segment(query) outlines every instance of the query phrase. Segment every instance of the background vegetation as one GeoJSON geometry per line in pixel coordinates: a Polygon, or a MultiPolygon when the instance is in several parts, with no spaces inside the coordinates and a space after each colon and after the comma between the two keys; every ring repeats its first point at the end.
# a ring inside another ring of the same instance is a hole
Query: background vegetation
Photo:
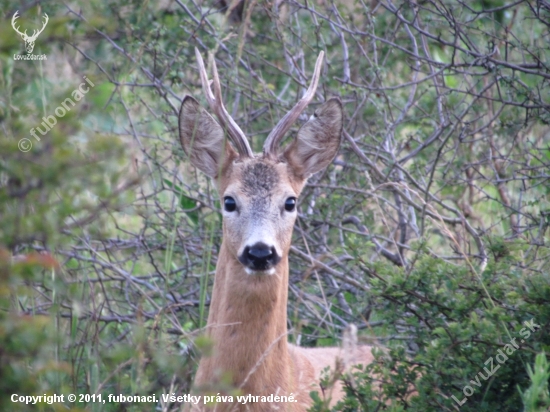
{"type": "MultiPolygon", "coordinates": [[[[359,341],[378,346],[378,362],[346,379],[348,397],[335,410],[486,411],[543,411],[550,407],[548,353],[550,349],[550,3],[544,0],[292,1],[99,1],[49,2],[0,0],[3,22],[0,39],[0,410],[66,410],[64,405],[27,406],[9,401],[11,394],[36,395],[47,393],[134,394],[188,393],[201,348],[200,334],[206,318],[221,232],[220,205],[210,182],[189,166],[177,140],[176,114],[185,93],[202,99],[193,49],[215,54],[227,106],[257,151],[270,129],[304,92],[318,52],[325,50],[326,61],[314,106],[335,94],[344,101],[346,117],[342,148],[333,165],[311,179],[301,198],[290,260],[289,339],[303,346],[336,345],[349,322],[359,327],[359,341]],[[39,142],[29,134],[77,88],[86,75],[95,85],[39,142]],[[18,61],[12,56],[24,53],[24,43],[8,23],[18,9],[22,28],[38,27],[45,12],[50,23],[37,39],[34,54],[47,54],[47,61],[18,61]],[[490,378],[482,369],[533,319],[539,326],[490,378]],[[382,379],[381,393],[373,393],[372,371],[382,379]],[[17,144],[27,137],[33,149],[22,153],[17,144]],[[405,393],[414,380],[418,395],[406,398],[405,393]]],[[[96,404],[66,404],[74,410],[173,411],[179,404],[96,404]]],[[[320,396],[313,409],[328,410],[320,396]]]]}

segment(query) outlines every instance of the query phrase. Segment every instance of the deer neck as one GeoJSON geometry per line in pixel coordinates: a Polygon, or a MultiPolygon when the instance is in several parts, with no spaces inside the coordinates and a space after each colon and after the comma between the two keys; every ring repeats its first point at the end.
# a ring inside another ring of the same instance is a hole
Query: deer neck
{"type": "Polygon", "coordinates": [[[231,255],[224,241],[220,250],[208,319],[207,332],[214,345],[212,356],[202,358],[197,376],[202,383],[212,382],[229,373],[233,384],[244,393],[262,394],[283,393],[289,388],[291,371],[287,340],[288,259],[286,255],[277,265],[275,273],[271,275],[251,275],[246,273],[241,263],[231,255]]]}

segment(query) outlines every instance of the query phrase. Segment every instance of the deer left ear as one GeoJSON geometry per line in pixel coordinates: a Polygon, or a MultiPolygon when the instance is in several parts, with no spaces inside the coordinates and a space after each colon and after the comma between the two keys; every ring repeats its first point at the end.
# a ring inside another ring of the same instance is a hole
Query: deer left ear
{"type": "Polygon", "coordinates": [[[296,139],[284,150],[283,157],[293,170],[296,175],[304,179],[321,170],[328,166],[337,154],[340,145],[343,126],[343,111],[342,104],[339,98],[331,98],[316,110],[309,120],[302,126],[298,132],[296,139]]]}
{"type": "Polygon", "coordinates": [[[179,115],[179,129],[180,141],[185,152],[189,156],[191,163],[202,171],[207,175],[215,179],[218,177],[224,162],[237,157],[236,153],[224,139],[224,132],[222,128],[199,104],[192,96],[185,96],[182,103],[179,115]]]}

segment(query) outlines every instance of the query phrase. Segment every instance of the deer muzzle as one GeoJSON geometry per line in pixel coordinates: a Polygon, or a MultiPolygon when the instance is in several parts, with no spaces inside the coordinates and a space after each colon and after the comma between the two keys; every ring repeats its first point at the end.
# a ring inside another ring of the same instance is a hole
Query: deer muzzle
{"type": "Polygon", "coordinates": [[[241,263],[246,267],[249,274],[261,274],[258,272],[266,272],[270,274],[274,273],[273,267],[278,264],[281,259],[276,250],[275,247],[268,245],[262,242],[258,242],[251,246],[246,246],[238,258],[241,263]]]}

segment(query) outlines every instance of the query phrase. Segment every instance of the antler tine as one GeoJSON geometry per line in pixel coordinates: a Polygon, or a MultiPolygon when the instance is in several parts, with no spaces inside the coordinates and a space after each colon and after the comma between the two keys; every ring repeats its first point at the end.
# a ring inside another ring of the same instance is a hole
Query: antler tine
{"type": "Polygon", "coordinates": [[[268,136],[263,146],[264,156],[275,160],[277,156],[277,150],[280,143],[286,133],[299,116],[312,100],[315,94],[317,88],[324,55],[324,51],[321,51],[317,59],[312,79],[309,87],[302,98],[278,123],[268,136]]]}
{"type": "Polygon", "coordinates": [[[49,20],[49,18],[47,14],[45,12],[43,18],[44,20],[43,27],[39,30],[36,36],[43,32],[49,20]]]}
{"type": "Polygon", "coordinates": [[[21,16],[18,16],[18,11],[16,11],[13,16],[12,19],[12,26],[17,33],[22,36],[25,36],[26,34],[26,29],[24,33],[22,33],[19,29],[20,26],[16,27],[15,24],[16,20],[21,16]]]}
{"type": "Polygon", "coordinates": [[[213,73],[213,86],[214,92],[212,92],[202,57],[198,49],[195,47],[195,54],[199,68],[199,72],[203,89],[207,102],[218,118],[222,126],[227,132],[230,139],[235,145],[240,155],[246,157],[253,157],[253,152],[243,132],[229,114],[223,105],[221,87],[215,61],[212,56],[211,64],[213,73]]]}

